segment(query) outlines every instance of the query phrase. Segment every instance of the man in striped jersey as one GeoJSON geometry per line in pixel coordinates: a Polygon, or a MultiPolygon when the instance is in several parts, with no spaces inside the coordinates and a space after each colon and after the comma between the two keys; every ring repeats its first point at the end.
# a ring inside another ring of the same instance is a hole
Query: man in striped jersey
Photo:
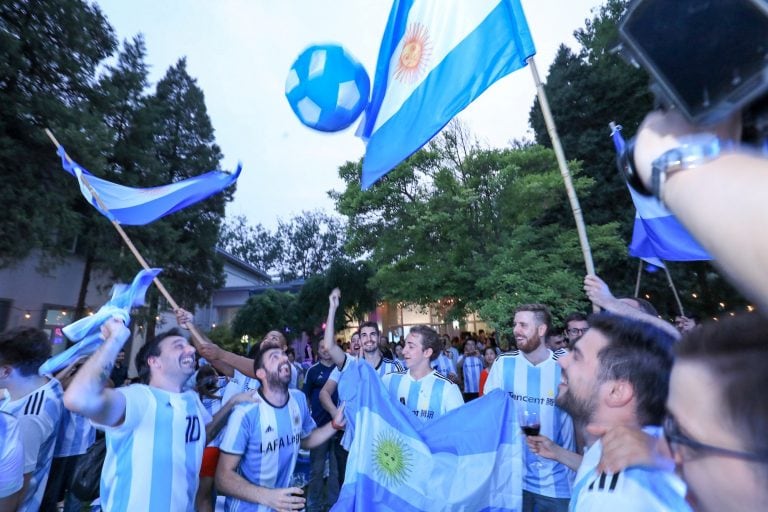
{"type": "Polygon", "coordinates": [[[424,325],[413,326],[406,338],[403,352],[408,370],[386,374],[382,380],[391,397],[402,404],[422,422],[433,420],[458,407],[464,403],[460,390],[456,385],[436,370],[432,369],[430,363],[436,359],[441,352],[442,344],[436,331],[424,325]]]}
{"type": "Polygon", "coordinates": [[[106,512],[139,511],[194,511],[203,451],[207,441],[214,437],[223,424],[235,401],[229,401],[211,420],[195,391],[183,389],[195,369],[195,350],[177,329],[172,329],[147,340],[136,356],[136,366],[142,383],[116,389],[104,388],[118,353],[131,334],[121,318],[112,318],[102,325],[103,343],[78,371],[63,396],[67,409],[87,417],[106,434],[107,450],[101,478],[101,504],[106,512]]]}
{"type": "MultiPolygon", "coordinates": [[[[561,379],[561,369],[556,360],[565,352],[552,353],[543,342],[551,321],[551,315],[547,306],[540,304],[528,304],[517,307],[514,316],[514,334],[518,349],[499,356],[491,369],[484,389],[485,395],[497,387],[509,393],[515,401],[517,407],[537,411],[540,422],[540,433],[570,451],[575,451],[574,429],[572,418],[555,404],[556,391],[561,379]]],[[[523,512],[567,512],[573,483],[574,473],[570,468],[556,461],[537,457],[526,445],[524,453],[523,512]]]]}
{"type": "MultiPolygon", "coordinates": [[[[341,372],[347,363],[356,358],[350,357],[334,342],[335,326],[335,316],[339,306],[341,292],[336,287],[329,296],[329,309],[323,342],[337,368],[332,372],[320,393],[320,400],[323,406],[332,416],[336,416],[337,408],[331,397],[336,391],[341,372]]],[[[378,323],[371,321],[367,321],[360,325],[359,335],[362,355],[362,359],[374,367],[378,375],[382,377],[388,373],[405,370],[398,361],[384,357],[379,346],[379,332],[378,323]]],[[[344,446],[348,448],[349,436],[345,435],[344,446]]]]}
{"type": "Polygon", "coordinates": [[[0,410],[17,417],[19,437],[24,451],[23,486],[21,492],[21,501],[18,511],[35,512],[39,510],[49,473],[62,412],[62,388],[57,380],[38,375],[38,369],[51,355],[51,345],[46,333],[38,329],[27,327],[18,327],[0,335],[0,388],[6,388],[10,396],[8,400],[0,403],[0,410]]]}
{"type": "MultiPolygon", "coordinates": [[[[619,427],[642,428],[650,435],[660,436],[673,361],[672,350],[674,337],[649,323],[608,314],[590,316],[590,328],[572,348],[572,352],[563,356],[559,361],[563,369],[556,402],[570,413],[579,423],[594,425],[607,430],[619,427]]],[[[597,469],[602,450],[601,440],[588,433],[586,441],[589,446],[578,469],[570,510],[589,511],[616,510],[624,512],[656,511],[683,512],[691,510],[685,500],[685,486],[671,468],[633,467],[614,473],[601,472],[597,469]]]]}
{"type": "Polygon", "coordinates": [[[301,392],[288,387],[291,377],[290,363],[281,346],[263,341],[254,362],[254,371],[261,384],[259,391],[262,402],[236,408],[228,422],[226,431],[220,445],[221,453],[216,473],[216,485],[221,494],[228,496],[225,507],[227,511],[245,511],[266,512],[272,510],[299,510],[304,508],[305,502],[302,489],[289,486],[300,447],[307,450],[316,447],[332,437],[336,431],[344,428],[343,407],[339,411],[338,416],[318,429],[310,414],[305,395],[301,392]]]}

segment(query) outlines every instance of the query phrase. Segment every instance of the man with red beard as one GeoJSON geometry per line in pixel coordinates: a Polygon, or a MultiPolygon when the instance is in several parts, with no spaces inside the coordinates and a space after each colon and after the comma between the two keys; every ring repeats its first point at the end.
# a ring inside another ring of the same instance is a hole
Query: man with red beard
{"type": "MultiPolygon", "coordinates": [[[[561,369],[556,360],[566,353],[563,349],[553,353],[543,343],[552,319],[547,306],[540,304],[528,304],[517,307],[514,317],[514,333],[517,349],[499,356],[492,367],[483,392],[488,395],[493,389],[499,388],[509,393],[516,403],[517,408],[535,412],[540,422],[540,433],[570,451],[575,451],[574,428],[572,418],[555,404],[556,391],[561,379],[561,369]]],[[[556,461],[538,457],[526,446],[524,450],[523,512],[567,512],[575,473],[569,467],[556,461]]]]}

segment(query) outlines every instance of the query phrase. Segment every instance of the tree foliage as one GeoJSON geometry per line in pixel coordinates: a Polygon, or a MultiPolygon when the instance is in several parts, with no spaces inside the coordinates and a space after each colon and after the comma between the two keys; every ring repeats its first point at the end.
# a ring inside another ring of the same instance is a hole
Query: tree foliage
{"type": "Polygon", "coordinates": [[[277,276],[280,281],[285,282],[300,279],[308,279],[327,270],[333,261],[342,258],[345,239],[344,227],[340,219],[320,211],[305,211],[287,221],[279,220],[277,229],[273,232],[266,229],[260,224],[249,225],[244,216],[236,217],[224,224],[219,244],[229,252],[265,272],[277,276]]]}
{"type": "Polygon", "coordinates": [[[269,331],[276,330],[283,332],[290,330],[296,323],[295,313],[296,296],[291,294],[270,289],[261,294],[251,296],[243,307],[237,313],[232,323],[232,331],[237,337],[245,335],[261,340],[269,331]]]}
{"type": "MultiPolygon", "coordinates": [[[[469,311],[481,311],[485,319],[500,328],[508,321],[510,297],[516,297],[515,302],[547,302],[558,311],[574,307],[579,302],[584,309],[580,281],[584,273],[572,218],[552,214],[563,210],[567,199],[553,152],[541,146],[530,145],[509,149],[487,149],[475,142],[466,127],[454,122],[425,148],[399,166],[379,183],[367,191],[360,190],[361,162],[349,162],[340,168],[340,175],[347,184],[345,191],[332,193],[340,213],[348,216],[349,254],[367,254],[375,271],[372,283],[386,299],[426,305],[439,302],[452,304],[443,313],[445,319],[460,318],[469,311]]],[[[596,238],[592,245],[607,259],[615,258],[621,245],[613,223],[593,227],[596,238]]],[[[574,185],[581,195],[587,195],[593,181],[579,174],[579,166],[573,163],[574,185]]]]}

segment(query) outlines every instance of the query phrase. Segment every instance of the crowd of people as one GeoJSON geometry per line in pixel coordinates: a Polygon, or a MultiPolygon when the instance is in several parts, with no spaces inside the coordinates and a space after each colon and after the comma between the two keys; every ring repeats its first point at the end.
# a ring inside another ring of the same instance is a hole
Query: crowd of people
{"type": "Polygon", "coordinates": [[[768,348],[762,337],[768,324],[758,313],[698,327],[687,318],[665,323],[637,299],[617,299],[597,276],[586,276],[583,289],[602,314],[565,314],[563,328],[554,328],[550,308],[541,304],[521,304],[513,313],[513,346],[497,346],[495,334],[467,333],[454,339],[427,326],[412,326],[397,350],[382,338],[376,322],[363,322],[346,347],[335,336],[334,320],[342,293],[337,289],[331,293],[324,337],[316,345],[317,360],[309,369],[291,360],[291,350],[282,332],[269,332],[249,356],[236,355],[204,339],[190,343],[182,330],[194,321],[190,312],[177,311],[178,326],[147,341],[135,356],[138,374],[132,383],[126,374],[123,348],[131,331],[116,317],[102,325],[103,343],[92,357],[75,362],[55,376],[38,375],[38,367],[51,356],[51,345],[43,331],[28,327],[12,329],[0,335],[0,385],[5,395],[0,410],[0,510],[82,510],[83,503],[74,480],[96,439],[96,430],[105,443],[98,497],[90,504],[94,510],[215,510],[216,496],[223,496],[225,510],[329,510],[340,494],[353,433],[345,429],[344,405],[338,402],[337,383],[350,365],[371,364],[389,396],[422,422],[430,422],[498,388],[515,402],[524,436],[522,494],[524,511],[627,510],[758,510],[768,503],[765,470],[768,456],[761,430],[768,417],[752,386],[766,381],[754,362],[767,360],[768,348]],[[299,450],[309,450],[308,478],[298,481],[295,476],[299,450]],[[718,479],[722,467],[739,478],[718,479]]]}

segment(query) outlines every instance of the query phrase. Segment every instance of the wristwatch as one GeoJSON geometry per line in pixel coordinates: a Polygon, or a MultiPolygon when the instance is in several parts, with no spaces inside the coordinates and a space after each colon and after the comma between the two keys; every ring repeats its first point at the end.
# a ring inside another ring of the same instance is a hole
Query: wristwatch
{"type": "Polygon", "coordinates": [[[681,145],[664,153],[652,162],[651,187],[651,194],[662,202],[662,188],[669,176],[677,172],[697,167],[713,160],[721,154],[721,144],[716,135],[709,133],[701,133],[681,138],[681,145]]]}

